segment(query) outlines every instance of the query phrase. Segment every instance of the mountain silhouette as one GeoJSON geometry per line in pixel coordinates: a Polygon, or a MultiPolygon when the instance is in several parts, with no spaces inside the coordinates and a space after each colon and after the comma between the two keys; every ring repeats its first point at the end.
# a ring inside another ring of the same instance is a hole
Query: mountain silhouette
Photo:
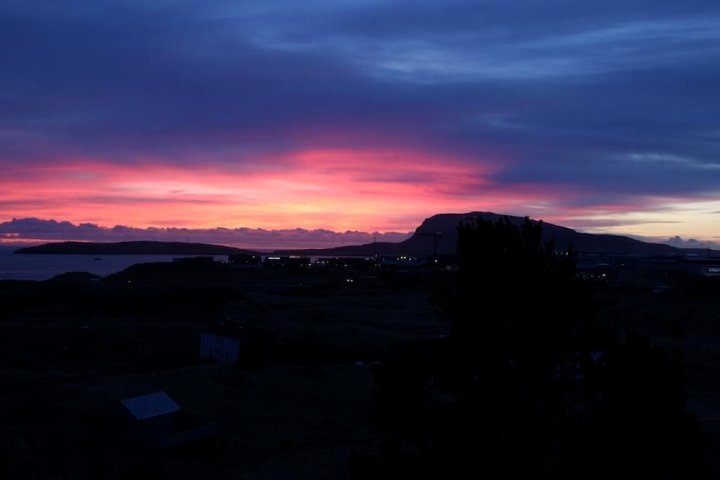
{"type": "MultiPolygon", "coordinates": [[[[288,249],[275,251],[274,254],[298,255],[349,256],[392,255],[406,255],[425,256],[434,254],[451,255],[456,253],[457,235],[457,228],[460,222],[479,218],[495,221],[506,218],[513,224],[522,224],[524,217],[505,215],[489,212],[470,212],[465,214],[451,213],[438,214],[425,219],[410,238],[399,243],[381,242],[321,249],[288,249]]],[[[197,243],[142,241],[112,243],[98,242],[59,242],[18,249],[16,253],[29,254],[91,254],[96,255],[121,254],[224,255],[253,252],[228,246],[197,243]]],[[[543,235],[545,240],[555,239],[556,248],[560,250],[566,249],[571,243],[576,252],[648,256],[667,256],[680,255],[683,250],[664,244],[649,243],[618,235],[596,234],[581,233],[566,227],[543,222],[543,235]]]]}
{"type": "MultiPolygon", "coordinates": [[[[451,213],[438,214],[425,219],[410,238],[402,242],[396,243],[381,242],[324,249],[284,250],[275,253],[283,254],[322,255],[334,256],[353,255],[361,256],[374,254],[387,255],[405,254],[426,256],[435,253],[436,245],[438,254],[447,255],[456,254],[457,228],[460,222],[480,218],[492,221],[507,218],[511,223],[519,225],[524,221],[524,217],[505,215],[489,212],[470,212],[465,214],[451,213]]],[[[581,233],[566,227],[543,222],[543,236],[545,240],[555,239],[556,249],[564,250],[571,244],[576,252],[650,256],[671,256],[681,254],[681,250],[669,245],[645,242],[619,235],[581,233]]]]}

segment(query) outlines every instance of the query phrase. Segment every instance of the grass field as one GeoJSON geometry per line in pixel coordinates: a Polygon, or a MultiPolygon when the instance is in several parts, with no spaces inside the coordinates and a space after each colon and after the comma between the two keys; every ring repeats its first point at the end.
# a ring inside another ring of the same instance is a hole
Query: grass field
{"type": "MultiPolygon", "coordinates": [[[[398,341],[429,339],[448,332],[428,302],[434,279],[421,273],[416,276],[386,275],[349,278],[345,271],[295,272],[218,267],[194,272],[191,267],[165,266],[155,269],[147,266],[102,280],[83,278],[43,282],[0,282],[0,478],[235,478],[302,479],[345,478],[351,452],[378,438],[372,422],[374,386],[373,362],[382,361],[389,346],[398,341]],[[171,451],[148,450],[125,439],[113,418],[121,399],[157,391],[166,391],[184,409],[218,425],[221,434],[205,444],[171,451]],[[231,320],[256,325],[295,347],[291,356],[279,356],[245,368],[202,362],[198,359],[200,330],[214,323],[231,320]]],[[[619,332],[632,330],[651,335],[658,345],[684,351],[687,367],[688,407],[699,419],[709,441],[708,454],[720,472],[720,300],[719,296],[657,295],[638,290],[600,289],[596,293],[597,321],[619,332]]]]}

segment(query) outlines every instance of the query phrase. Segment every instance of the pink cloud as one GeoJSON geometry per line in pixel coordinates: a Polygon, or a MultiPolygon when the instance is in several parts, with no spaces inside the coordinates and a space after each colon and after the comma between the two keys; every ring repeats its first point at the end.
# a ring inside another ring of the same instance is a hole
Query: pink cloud
{"type": "MultiPolygon", "coordinates": [[[[257,154],[250,165],[241,161],[220,163],[168,164],[165,159],[139,158],[127,163],[87,157],[57,158],[4,168],[0,201],[0,222],[15,217],[53,218],[105,226],[121,224],[142,229],[155,226],[171,226],[202,230],[222,226],[287,231],[300,227],[308,230],[355,231],[411,231],[425,218],[437,213],[482,210],[518,215],[529,215],[562,225],[582,227],[582,217],[623,214],[643,207],[643,198],[617,198],[611,203],[601,196],[594,203],[592,193],[577,186],[538,184],[505,184],[494,181],[495,173],[502,169],[504,158],[490,151],[482,158],[445,154],[436,151],[384,145],[376,147],[310,149],[278,154],[257,154]]],[[[649,209],[657,200],[648,198],[646,204],[649,209]]]]}
{"type": "Polygon", "coordinates": [[[146,227],[163,218],[183,219],[181,226],[198,228],[219,225],[237,225],[266,228],[329,228],[335,230],[387,230],[399,227],[414,228],[425,213],[441,210],[463,210],[476,205],[483,195],[481,191],[466,191],[461,195],[447,195],[443,192],[454,187],[463,192],[465,184],[483,182],[483,168],[421,152],[385,150],[320,150],[298,152],[279,158],[255,159],[258,167],[228,168],[210,164],[193,166],[169,165],[149,159],[143,160],[141,169],[134,164],[121,164],[89,159],[64,159],[15,168],[3,181],[4,190],[0,194],[0,204],[8,215],[61,218],[77,222],[89,221],[108,226],[121,221],[133,226],[146,227]],[[284,167],[267,169],[261,165],[277,161],[284,167]],[[414,220],[399,226],[399,220],[414,214],[414,220]]]}

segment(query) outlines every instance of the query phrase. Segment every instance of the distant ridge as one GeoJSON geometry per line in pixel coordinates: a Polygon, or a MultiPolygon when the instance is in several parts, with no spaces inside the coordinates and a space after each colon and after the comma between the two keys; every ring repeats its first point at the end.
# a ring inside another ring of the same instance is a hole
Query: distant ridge
{"type": "Polygon", "coordinates": [[[45,244],[37,246],[20,248],[14,252],[20,254],[51,254],[106,255],[228,255],[242,253],[255,253],[250,251],[227,246],[197,243],[144,241],[131,241],[127,242],[104,243],[92,242],[61,242],[45,244]]]}
{"type": "MultiPolygon", "coordinates": [[[[435,245],[435,236],[437,236],[437,253],[445,255],[456,253],[457,235],[457,227],[461,221],[477,218],[494,221],[506,218],[512,223],[519,225],[524,221],[524,217],[498,214],[490,212],[470,212],[465,214],[451,213],[437,214],[424,220],[409,239],[398,243],[381,243],[339,247],[326,249],[286,250],[274,252],[280,254],[316,255],[341,256],[366,256],[375,254],[386,255],[404,254],[417,255],[429,255],[434,253],[435,245]]],[[[581,233],[569,228],[543,222],[543,237],[547,240],[554,238],[557,249],[566,249],[570,243],[577,252],[649,256],[674,256],[682,254],[682,250],[665,244],[649,243],[618,235],[581,233]]]]}
{"type": "MultiPolygon", "coordinates": [[[[446,213],[434,215],[424,220],[411,237],[399,243],[381,242],[321,249],[292,249],[276,250],[273,254],[290,255],[350,256],[391,255],[411,255],[426,256],[434,253],[437,244],[437,253],[445,255],[456,253],[457,235],[457,226],[462,221],[477,218],[493,221],[506,218],[513,224],[522,224],[524,217],[498,214],[491,212],[470,212],[461,214],[457,213],[446,213]]],[[[111,243],[83,242],[60,242],[31,247],[21,248],[14,253],[23,254],[71,254],[104,255],[126,254],[137,255],[227,255],[244,253],[253,254],[258,252],[226,246],[198,243],[143,241],[131,241],[111,243]]],[[[603,254],[653,256],[674,256],[683,255],[686,251],[669,245],[645,242],[618,235],[581,233],[569,228],[543,222],[543,235],[546,240],[553,238],[558,249],[566,249],[571,242],[575,251],[592,254],[603,254]]]]}

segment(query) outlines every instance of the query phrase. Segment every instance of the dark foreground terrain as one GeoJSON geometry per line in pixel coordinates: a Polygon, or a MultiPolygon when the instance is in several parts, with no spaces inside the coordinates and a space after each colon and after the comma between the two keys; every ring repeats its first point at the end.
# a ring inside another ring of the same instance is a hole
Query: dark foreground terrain
{"type": "MultiPolygon", "coordinates": [[[[141,265],[104,279],[78,274],[43,282],[0,281],[0,478],[75,478],[286,478],[299,479],[346,478],[353,453],[373,447],[382,435],[375,424],[375,370],[396,343],[442,338],[449,328],[437,317],[429,300],[450,274],[446,271],[380,272],[360,274],[340,269],[290,271],[270,268],[243,268],[230,265],[164,265],[141,265]],[[199,443],[163,450],[145,448],[126,437],[117,415],[121,399],[164,390],[184,409],[218,425],[218,434],[199,443]],[[199,359],[200,332],[215,323],[233,321],[263,330],[273,341],[233,366],[199,359]]],[[[697,417],[707,444],[706,458],[718,469],[720,451],[720,296],[682,293],[654,294],[646,290],[599,286],[594,293],[598,322],[620,333],[629,329],[652,335],[653,341],[669,350],[682,350],[686,358],[688,409],[697,417]]]]}
{"type": "Polygon", "coordinates": [[[296,272],[234,268],[228,265],[192,266],[161,264],[138,267],[102,280],[81,274],[44,282],[0,282],[0,306],[0,478],[344,478],[351,451],[375,434],[370,421],[374,384],[373,366],[394,341],[431,338],[444,332],[428,303],[426,276],[410,279],[400,276],[353,278],[343,271],[296,272]],[[220,435],[201,444],[168,451],[146,449],[125,438],[114,417],[122,399],[156,391],[165,391],[183,408],[219,425],[220,435]],[[199,360],[200,332],[205,327],[230,320],[258,326],[277,338],[282,348],[240,367],[199,360]]]}

